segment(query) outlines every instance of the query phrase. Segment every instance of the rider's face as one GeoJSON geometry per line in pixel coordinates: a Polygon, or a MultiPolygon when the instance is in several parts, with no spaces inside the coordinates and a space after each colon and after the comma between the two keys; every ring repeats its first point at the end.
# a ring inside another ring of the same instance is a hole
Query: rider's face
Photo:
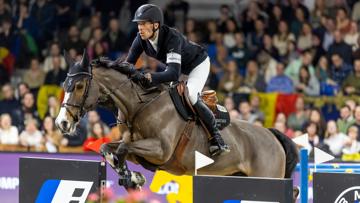
{"type": "Polygon", "coordinates": [[[153,30],[157,27],[153,27],[155,26],[158,25],[150,22],[139,22],[137,23],[138,25],[138,29],[140,36],[142,40],[146,40],[150,38],[153,34],[153,30]]]}

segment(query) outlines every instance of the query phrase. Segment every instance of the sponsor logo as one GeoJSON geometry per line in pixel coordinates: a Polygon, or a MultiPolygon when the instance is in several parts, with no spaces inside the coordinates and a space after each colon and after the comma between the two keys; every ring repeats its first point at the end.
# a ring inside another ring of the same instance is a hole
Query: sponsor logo
{"type": "Polygon", "coordinates": [[[35,203],[59,203],[70,202],[85,203],[85,202],[93,184],[93,182],[87,181],[81,181],[61,180],[46,180],[43,184],[37,197],[35,203]]]}
{"type": "Polygon", "coordinates": [[[341,193],[336,199],[334,203],[354,203],[352,202],[359,203],[360,201],[360,186],[353,186],[355,187],[351,187],[341,192],[341,193]]]}
{"type": "Polygon", "coordinates": [[[17,188],[19,185],[19,178],[17,177],[0,177],[0,189],[5,190],[13,190],[17,189],[17,188]]]}

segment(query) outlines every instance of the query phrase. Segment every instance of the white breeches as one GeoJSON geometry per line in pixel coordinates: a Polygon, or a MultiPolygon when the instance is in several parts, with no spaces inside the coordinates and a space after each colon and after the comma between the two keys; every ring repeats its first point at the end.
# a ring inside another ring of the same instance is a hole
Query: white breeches
{"type": "Polygon", "coordinates": [[[197,102],[199,93],[201,93],[202,90],[205,85],[206,82],[210,71],[210,61],[208,56],[206,59],[191,71],[188,78],[187,85],[189,92],[189,96],[191,104],[193,105],[197,102]]]}

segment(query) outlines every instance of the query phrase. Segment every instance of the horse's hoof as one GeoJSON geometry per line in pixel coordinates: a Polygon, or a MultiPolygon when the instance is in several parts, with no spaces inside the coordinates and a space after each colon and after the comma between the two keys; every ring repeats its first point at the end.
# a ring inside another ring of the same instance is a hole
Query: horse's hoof
{"type": "Polygon", "coordinates": [[[131,172],[131,182],[140,187],[141,187],[146,183],[146,179],[144,175],[139,172],[131,172]]]}

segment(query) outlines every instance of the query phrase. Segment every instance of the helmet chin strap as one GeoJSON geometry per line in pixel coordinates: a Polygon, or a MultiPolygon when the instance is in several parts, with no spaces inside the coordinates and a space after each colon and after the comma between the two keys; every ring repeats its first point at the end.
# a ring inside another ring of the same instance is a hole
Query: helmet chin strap
{"type": "Polygon", "coordinates": [[[152,30],[153,32],[152,35],[148,38],[151,39],[155,36],[156,31],[159,30],[160,25],[159,27],[155,29],[154,22],[153,24],[153,29],[152,30]]]}

